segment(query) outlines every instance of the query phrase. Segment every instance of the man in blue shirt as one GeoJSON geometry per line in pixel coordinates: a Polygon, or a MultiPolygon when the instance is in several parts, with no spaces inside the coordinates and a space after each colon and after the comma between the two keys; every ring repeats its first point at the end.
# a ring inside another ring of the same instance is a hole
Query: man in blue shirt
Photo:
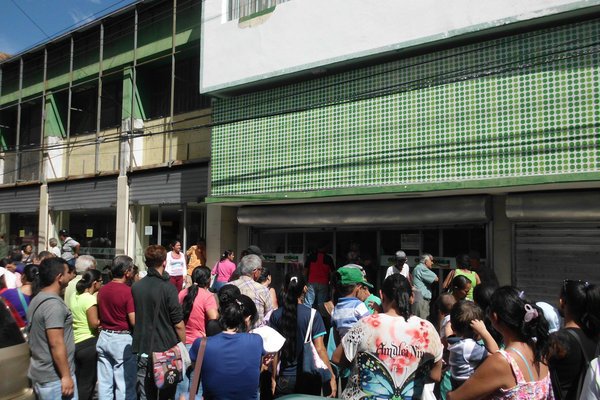
{"type": "Polygon", "coordinates": [[[431,269],[433,265],[433,255],[426,253],[420,256],[419,264],[415,268],[413,272],[413,286],[419,291],[423,298],[419,298],[421,296],[415,296],[415,299],[417,299],[413,305],[413,314],[426,320],[430,312],[430,303],[432,296],[430,288],[433,283],[438,281],[438,277],[431,269]]]}

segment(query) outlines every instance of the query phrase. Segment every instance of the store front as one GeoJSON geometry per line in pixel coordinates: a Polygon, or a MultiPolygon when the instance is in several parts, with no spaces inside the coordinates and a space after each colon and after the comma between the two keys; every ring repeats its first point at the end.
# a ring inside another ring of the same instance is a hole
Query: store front
{"type": "Polygon", "coordinates": [[[397,250],[403,249],[409,257],[408,263],[413,268],[418,262],[418,256],[424,252],[431,253],[436,260],[435,268],[442,279],[449,268],[454,267],[456,255],[463,253],[478,254],[483,264],[489,260],[491,239],[490,226],[490,199],[486,196],[456,197],[360,202],[242,207],[237,214],[240,223],[251,227],[250,242],[260,246],[272,271],[274,281],[279,281],[287,271],[303,268],[305,257],[323,243],[329,243],[330,253],[339,267],[353,260],[365,266],[371,280],[377,284],[381,283],[388,266],[394,263],[394,255],[397,250]]]}
{"type": "Polygon", "coordinates": [[[506,214],[513,224],[514,239],[513,248],[513,283],[526,292],[529,298],[557,305],[560,288],[564,279],[584,280],[594,284],[600,282],[600,191],[596,190],[590,191],[582,191],[530,193],[509,195],[506,204],[506,214]]]}
{"type": "Polygon", "coordinates": [[[109,177],[96,179],[55,183],[48,184],[48,201],[50,216],[54,230],[51,236],[58,238],[57,234],[60,229],[67,229],[70,235],[80,243],[80,254],[88,254],[95,257],[99,268],[109,265],[115,255],[116,213],[117,193],[117,177],[109,177]]]}
{"type": "Polygon", "coordinates": [[[37,252],[39,208],[40,195],[39,186],[25,186],[21,187],[13,187],[0,190],[0,233],[5,233],[5,239],[10,247],[19,247],[24,244],[32,244],[37,252]]]}
{"type": "Polygon", "coordinates": [[[172,168],[159,171],[133,173],[129,176],[130,184],[129,202],[135,229],[134,252],[134,258],[137,265],[143,265],[143,251],[149,244],[161,244],[167,248],[175,240],[181,241],[184,250],[197,242],[199,238],[206,238],[206,208],[203,200],[207,194],[208,168],[205,164],[200,166],[172,168]]]}

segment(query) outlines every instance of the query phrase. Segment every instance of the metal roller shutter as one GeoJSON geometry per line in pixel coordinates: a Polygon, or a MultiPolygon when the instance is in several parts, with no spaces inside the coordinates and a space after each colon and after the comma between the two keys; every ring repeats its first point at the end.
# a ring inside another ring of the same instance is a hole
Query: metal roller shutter
{"type": "Polygon", "coordinates": [[[299,204],[287,205],[249,206],[240,208],[238,212],[238,223],[259,227],[307,227],[370,226],[401,225],[451,224],[484,223],[489,222],[491,214],[489,196],[459,196],[453,197],[392,200],[299,204]]]}
{"type": "Polygon", "coordinates": [[[208,193],[208,165],[191,168],[173,168],[159,171],[136,173],[130,175],[130,202],[134,204],[147,205],[197,203],[203,202],[208,193]]]}
{"type": "Polygon", "coordinates": [[[600,283],[600,223],[563,223],[515,223],[515,283],[530,299],[546,301],[556,305],[561,284],[564,279],[579,279],[586,280],[592,283],[600,283]]]}
{"type": "Polygon", "coordinates": [[[39,210],[40,196],[40,191],[39,186],[32,186],[28,187],[15,187],[8,189],[4,189],[0,191],[0,213],[31,212],[36,212],[39,210]]]}
{"type": "Polygon", "coordinates": [[[85,209],[94,209],[116,207],[117,197],[117,177],[108,178],[76,181],[71,181],[48,184],[49,206],[51,210],[63,211],[85,209]]]}

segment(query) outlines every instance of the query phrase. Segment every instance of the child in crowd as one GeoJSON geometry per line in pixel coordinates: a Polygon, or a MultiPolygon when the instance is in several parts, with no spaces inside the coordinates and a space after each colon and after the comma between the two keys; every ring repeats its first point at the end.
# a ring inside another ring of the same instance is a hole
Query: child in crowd
{"type": "Polygon", "coordinates": [[[332,313],[332,323],[337,345],[344,336],[361,318],[372,314],[363,302],[367,297],[366,295],[361,301],[359,294],[364,286],[372,288],[373,286],[367,282],[360,269],[349,266],[345,266],[338,269],[335,275],[336,281],[336,290],[339,297],[338,301],[332,313]]]}
{"type": "Polygon", "coordinates": [[[493,353],[499,350],[498,346],[493,338],[486,328],[483,321],[484,317],[484,312],[480,307],[471,301],[463,301],[455,303],[450,313],[450,323],[455,335],[447,338],[448,343],[449,359],[452,387],[454,391],[465,382],[473,373],[478,366],[484,361],[488,354],[493,353]],[[478,339],[483,340],[484,345],[477,342],[478,339]]]}

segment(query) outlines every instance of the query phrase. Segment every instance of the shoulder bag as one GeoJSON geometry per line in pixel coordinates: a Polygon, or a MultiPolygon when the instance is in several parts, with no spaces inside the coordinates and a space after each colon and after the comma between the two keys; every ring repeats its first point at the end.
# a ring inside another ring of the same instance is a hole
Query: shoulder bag
{"type": "MultiPolygon", "coordinates": [[[[182,381],[184,368],[181,347],[179,343],[165,351],[159,352],[152,351],[151,358],[154,380],[157,388],[162,389],[176,386],[178,382],[182,381]]],[[[156,331],[155,326],[153,326],[150,344],[150,349],[152,349],[154,344],[154,338],[156,331]]],[[[160,307],[160,299],[158,304],[155,308],[155,312],[153,321],[156,323],[160,307]]]]}
{"type": "Polygon", "coordinates": [[[311,309],[310,321],[308,325],[303,348],[303,353],[302,372],[309,375],[315,375],[320,377],[322,382],[328,382],[331,378],[331,372],[319,355],[311,339],[313,321],[316,313],[316,309],[311,309]]]}

